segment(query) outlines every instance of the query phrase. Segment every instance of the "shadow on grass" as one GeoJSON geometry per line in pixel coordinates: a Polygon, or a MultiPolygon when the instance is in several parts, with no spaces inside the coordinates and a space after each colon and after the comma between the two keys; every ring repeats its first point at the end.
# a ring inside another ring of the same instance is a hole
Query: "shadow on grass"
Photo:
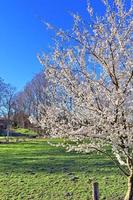
{"type": "Polygon", "coordinates": [[[34,174],[38,172],[55,173],[70,173],[70,172],[74,173],[78,172],[91,173],[105,174],[106,175],[112,174],[112,170],[114,173],[118,173],[118,171],[113,162],[106,158],[101,155],[98,155],[93,153],[85,155],[86,154],[78,154],[74,152],[71,152],[67,153],[63,148],[59,147],[55,147],[48,145],[46,141],[33,142],[31,141],[32,142],[28,142],[13,144],[4,144],[0,145],[0,172],[4,172],[9,173],[7,172],[29,173],[34,174]]]}

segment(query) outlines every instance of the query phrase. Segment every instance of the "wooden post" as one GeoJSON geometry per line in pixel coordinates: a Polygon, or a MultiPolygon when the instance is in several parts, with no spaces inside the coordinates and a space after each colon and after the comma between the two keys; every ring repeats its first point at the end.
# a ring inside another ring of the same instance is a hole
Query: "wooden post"
{"type": "Polygon", "coordinates": [[[92,196],[93,200],[99,200],[99,186],[97,182],[94,182],[92,186],[93,192],[93,198],[92,196]]]}

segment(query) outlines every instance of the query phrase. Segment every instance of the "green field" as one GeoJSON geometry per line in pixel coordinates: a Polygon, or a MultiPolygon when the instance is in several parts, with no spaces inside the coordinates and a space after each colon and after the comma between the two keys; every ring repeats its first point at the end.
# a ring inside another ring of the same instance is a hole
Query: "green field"
{"type": "Polygon", "coordinates": [[[27,139],[27,141],[20,142],[16,143],[4,144],[0,144],[0,200],[61,200],[65,199],[72,200],[91,200],[92,192],[92,181],[98,181],[100,186],[100,199],[105,199],[109,200],[122,199],[126,191],[126,179],[110,160],[106,158],[102,155],[98,155],[93,153],[87,154],[80,154],[72,152],[68,154],[62,147],[53,147],[48,144],[46,139],[43,140],[39,139],[27,139]]]}

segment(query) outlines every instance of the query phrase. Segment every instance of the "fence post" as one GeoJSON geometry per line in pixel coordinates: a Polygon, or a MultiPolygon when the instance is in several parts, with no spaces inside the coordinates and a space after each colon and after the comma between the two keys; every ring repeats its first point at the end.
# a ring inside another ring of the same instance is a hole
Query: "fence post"
{"type": "Polygon", "coordinates": [[[98,182],[93,182],[92,188],[93,190],[93,198],[92,196],[93,200],[99,200],[99,186],[98,182]]]}

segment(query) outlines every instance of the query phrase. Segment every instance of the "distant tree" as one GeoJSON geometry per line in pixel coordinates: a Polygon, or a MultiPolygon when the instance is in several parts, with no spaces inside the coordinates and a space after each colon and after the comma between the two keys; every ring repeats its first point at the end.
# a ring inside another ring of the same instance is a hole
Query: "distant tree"
{"type": "Polygon", "coordinates": [[[24,91],[26,96],[27,96],[27,100],[28,98],[30,103],[31,101],[31,111],[30,115],[36,119],[38,125],[38,121],[39,122],[42,115],[45,114],[45,107],[47,99],[46,90],[46,80],[43,72],[42,72],[38,74],[31,80],[31,82],[27,84],[24,91]],[[40,108],[42,104],[43,105],[41,110],[39,112],[39,106],[40,108]]]}
{"type": "Polygon", "coordinates": [[[27,98],[24,92],[25,91],[22,91],[20,92],[15,95],[14,106],[14,114],[13,118],[14,126],[16,127],[27,128],[27,127],[29,120],[28,120],[30,113],[30,108],[31,106],[27,100],[27,98]]]}
{"type": "Polygon", "coordinates": [[[0,78],[0,115],[1,117],[1,113],[2,101],[5,89],[6,86],[3,80],[0,78]]]}
{"type": "Polygon", "coordinates": [[[1,80],[0,83],[0,94],[1,92],[0,97],[0,114],[1,118],[5,119],[7,124],[7,139],[9,142],[9,131],[11,126],[13,113],[14,111],[13,107],[14,103],[15,88],[10,85],[11,84],[6,84],[5,82],[1,80]]]}
{"type": "MultiPolygon", "coordinates": [[[[31,81],[26,84],[23,91],[19,92],[16,96],[15,101],[15,120],[17,125],[18,123],[18,126],[24,127],[28,124],[29,120],[36,128],[38,127],[39,129],[40,125],[40,121],[43,115],[44,118],[45,112],[45,105],[48,104],[48,99],[46,90],[46,86],[47,82],[45,78],[44,72],[39,72],[41,73],[36,74],[31,81]],[[18,116],[20,117],[17,117],[18,116]]],[[[30,125],[30,122],[29,124],[30,125]]]]}
{"type": "Polygon", "coordinates": [[[89,19],[87,23],[78,15],[73,14],[74,20],[74,24],[72,30],[66,32],[61,29],[57,29],[52,26],[47,24],[51,29],[56,30],[56,45],[51,54],[45,54],[41,57],[39,59],[45,70],[46,79],[54,85],[53,94],[56,100],[51,103],[51,107],[46,109],[46,116],[40,121],[42,127],[46,124],[50,126],[52,130],[51,135],[56,135],[62,137],[66,136],[77,141],[77,145],[67,147],[71,150],[75,149],[75,150],[88,152],[94,150],[104,153],[110,157],[128,178],[128,191],[125,200],[133,200],[133,1],[131,1],[131,5],[128,9],[125,1],[125,5],[122,0],[114,0],[111,4],[107,0],[103,0],[105,11],[104,16],[97,16],[89,3],[87,8],[89,15],[89,19]],[[107,145],[111,146],[113,154],[116,156],[115,160],[106,150],[107,145]],[[88,137],[91,143],[85,143],[88,137]]]}

